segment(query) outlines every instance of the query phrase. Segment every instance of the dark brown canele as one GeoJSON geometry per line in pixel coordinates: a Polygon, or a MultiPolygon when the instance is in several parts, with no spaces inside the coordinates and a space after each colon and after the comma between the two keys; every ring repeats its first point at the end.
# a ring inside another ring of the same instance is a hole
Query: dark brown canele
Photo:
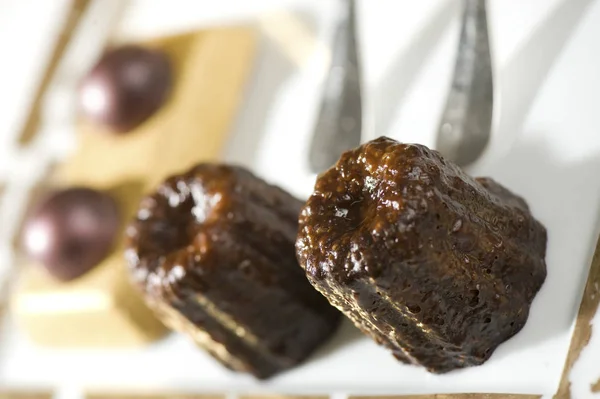
{"type": "Polygon", "coordinates": [[[299,262],[305,269],[311,283],[364,332],[377,342],[389,348],[398,359],[406,363],[422,365],[432,372],[441,373],[486,362],[497,346],[518,332],[526,322],[531,303],[546,277],[545,254],[547,237],[545,228],[532,217],[524,200],[488,178],[472,179],[437,153],[423,146],[401,144],[387,138],[380,138],[344,154],[336,165],[318,178],[314,191],[301,213],[299,234],[296,245],[299,262]]]}
{"type": "Polygon", "coordinates": [[[182,175],[171,177],[152,194],[143,200],[136,219],[128,229],[128,248],[126,254],[134,280],[143,291],[148,302],[171,328],[188,334],[202,347],[229,368],[265,378],[298,364],[333,333],[341,316],[309,283],[295,257],[294,244],[298,227],[297,220],[302,203],[277,187],[271,186],[242,168],[201,163],[182,175]]]}

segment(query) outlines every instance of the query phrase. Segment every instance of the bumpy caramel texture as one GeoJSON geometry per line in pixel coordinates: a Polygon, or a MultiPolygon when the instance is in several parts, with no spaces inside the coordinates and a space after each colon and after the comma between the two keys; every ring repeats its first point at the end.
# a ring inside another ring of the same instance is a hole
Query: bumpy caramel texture
{"type": "Polygon", "coordinates": [[[318,178],[313,194],[301,212],[299,236],[296,245],[298,258],[313,285],[378,343],[388,347],[400,361],[425,366],[429,371],[440,373],[485,362],[497,346],[518,332],[526,322],[531,303],[546,277],[545,254],[547,237],[545,228],[532,217],[524,200],[488,178],[473,179],[432,150],[420,145],[405,145],[386,138],[380,138],[344,154],[336,165],[318,178]]]}
{"type": "Polygon", "coordinates": [[[229,368],[254,374],[257,378],[265,378],[299,363],[333,333],[339,321],[339,312],[320,294],[312,288],[296,260],[294,248],[301,202],[278,188],[267,184],[242,168],[209,164],[201,164],[184,174],[170,178],[142,202],[137,217],[128,230],[129,245],[126,253],[134,280],[141,287],[149,303],[169,326],[188,334],[200,345],[229,368]]]}

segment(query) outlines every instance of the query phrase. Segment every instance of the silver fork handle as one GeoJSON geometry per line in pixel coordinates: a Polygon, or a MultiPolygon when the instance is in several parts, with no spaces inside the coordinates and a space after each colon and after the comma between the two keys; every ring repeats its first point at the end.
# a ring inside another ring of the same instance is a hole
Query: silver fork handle
{"type": "Polygon", "coordinates": [[[479,157],[488,143],[491,133],[493,105],[493,78],[489,42],[485,0],[463,0],[464,7],[458,52],[451,89],[442,117],[438,134],[437,147],[443,155],[453,160],[460,165],[466,165],[471,163],[479,157]]]}
{"type": "Polygon", "coordinates": [[[319,173],[332,166],[343,152],[360,144],[362,128],[362,110],[361,75],[356,36],[356,23],[355,0],[345,0],[347,13],[340,21],[336,29],[331,64],[324,86],[324,95],[315,127],[309,152],[309,165],[313,173],[319,173]]]}

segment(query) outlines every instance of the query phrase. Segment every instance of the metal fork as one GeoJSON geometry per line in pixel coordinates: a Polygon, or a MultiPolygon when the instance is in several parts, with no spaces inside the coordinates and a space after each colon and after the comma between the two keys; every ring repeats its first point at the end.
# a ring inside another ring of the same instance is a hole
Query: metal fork
{"type": "Polygon", "coordinates": [[[437,149],[446,157],[463,166],[467,165],[478,159],[485,149],[490,139],[493,111],[493,80],[488,32],[485,0],[464,0],[464,5],[458,53],[451,88],[441,120],[437,138],[437,149]]]}
{"type": "Polygon", "coordinates": [[[346,4],[346,15],[342,17],[336,29],[330,68],[325,82],[324,95],[313,135],[309,153],[309,165],[312,173],[319,173],[332,166],[343,152],[360,145],[363,119],[362,112],[361,76],[356,37],[356,23],[355,0],[343,0],[346,4]]]}

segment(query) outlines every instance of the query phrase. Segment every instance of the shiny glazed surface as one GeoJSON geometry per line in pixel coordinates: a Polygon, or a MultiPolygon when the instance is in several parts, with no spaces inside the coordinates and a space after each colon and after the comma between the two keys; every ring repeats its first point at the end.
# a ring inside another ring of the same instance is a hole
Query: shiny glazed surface
{"type": "Polygon", "coordinates": [[[387,138],[380,138],[344,154],[335,166],[318,177],[313,194],[301,212],[299,236],[296,245],[298,259],[312,284],[351,319],[361,330],[386,347],[402,362],[422,365],[433,373],[484,363],[497,346],[518,332],[525,325],[531,302],[546,278],[545,256],[547,236],[545,228],[533,218],[524,200],[489,178],[470,178],[457,166],[441,158],[438,153],[420,145],[406,145],[387,138]]]}
{"type": "Polygon", "coordinates": [[[30,257],[45,267],[52,276],[61,281],[69,281],[81,276],[99,264],[112,250],[120,228],[121,218],[116,201],[107,193],[83,187],[74,187],[54,192],[36,205],[24,225],[23,238],[24,249],[30,257]]]}
{"type": "Polygon", "coordinates": [[[166,55],[160,51],[133,45],[127,45],[107,51],[81,82],[79,93],[80,109],[85,117],[118,133],[125,133],[135,128],[155,113],[165,102],[172,87],[173,80],[170,62],[166,55]]]}
{"type": "Polygon", "coordinates": [[[156,192],[143,200],[136,218],[128,230],[128,245],[127,256],[133,278],[162,319],[174,329],[185,332],[227,367],[265,378],[299,363],[332,334],[339,322],[339,313],[309,284],[295,257],[294,243],[297,231],[297,219],[302,203],[277,187],[269,185],[242,168],[211,164],[201,164],[181,175],[172,177],[159,187],[156,192]]]}

